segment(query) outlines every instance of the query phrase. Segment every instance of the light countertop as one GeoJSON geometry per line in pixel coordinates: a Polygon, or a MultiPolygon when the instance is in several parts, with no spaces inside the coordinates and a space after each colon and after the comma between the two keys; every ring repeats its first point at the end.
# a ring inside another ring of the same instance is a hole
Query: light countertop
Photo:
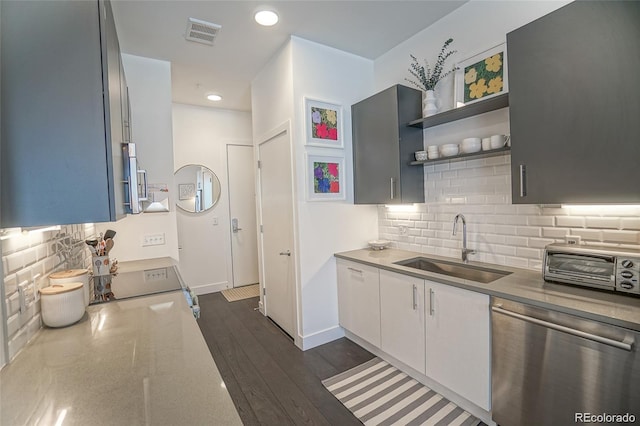
{"type": "Polygon", "coordinates": [[[434,281],[515,301],[571,314],[605,323],[640,331],[640,298],[544,281],[541,272],[471,261],[469,265],[511,272],[511,274],[490,283],[485,284],[429,272],[394,264],[396,262],[421,256],[445,261],[463,263],[452,258],[395,249],[376,250],[361,249],[334,254],[336,258],[348,260],[420,278],[434,281]]]}
{"type": "Polygon", "coordinates": [[[88,307],[85,316],[76,324],[60,329],[44,328],[14,360],[0,371],[0,425],[32,424],[54,424],[64,415],[63,425],[206,425],[242,425],[241,421],[195,320],[181,290],[158,295],[113,302],[88,307]]]}

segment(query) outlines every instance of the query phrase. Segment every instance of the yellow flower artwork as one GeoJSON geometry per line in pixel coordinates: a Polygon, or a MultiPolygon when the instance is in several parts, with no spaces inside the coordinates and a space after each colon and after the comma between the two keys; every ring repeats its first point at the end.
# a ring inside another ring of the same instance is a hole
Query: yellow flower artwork
{"type": "Polygon", "coordinates": [[[477,100],[487,96],[499,93],[504,90],[504,84],[503,80],[504,76],[504,52],[501,52],[487,57],[470,65],[464,67],[464,92],[463,94],[465,103],[473,100],[477,100]]]}

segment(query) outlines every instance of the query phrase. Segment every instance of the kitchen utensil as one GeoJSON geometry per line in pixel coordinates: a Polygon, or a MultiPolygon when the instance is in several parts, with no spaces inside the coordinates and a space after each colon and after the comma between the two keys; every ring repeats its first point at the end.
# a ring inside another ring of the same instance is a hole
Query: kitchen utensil
{"type": "Polygon", "coordinates": [[[472,153],[479,152],[482,146],[482,142],[481,138],[474,137],[470,138],[464,138],[460,146],[460,151],[463,153],[472,153]]]}
{"type": "Polygon", "coordinates": [[[114,243],[113,239],[109,238],[106,238],[105,243],[105,254],[108,255],[114,245],[114,243]]]}
{"type": "Polygon", "coordinates": [[[89,273],[87,269],[71,269],[69,270],[54,272],[49,275],[49,284],[51,285],[72,283],[73,282],[81,282],[83,285],[85,306],[89,305],[91,293],[89,286],[89,273]]]}
{"type": "Polygon", "coordinates": [[[48,327],[62,327],[70,325],[80,320],[85,312],[85,305],[84,286],[82,282],[72,282],[63,284],[56,284],[40,289],[41,299],[42,320],[48,327]]]}
{"type": "Polygon", "coordinates": [[[457,144],[447,144],[440,146],[440,153],[445,157],[457,155],[459,152],[459,148],[457,144]]]}
{"type": "Polygon", "coordinates": [[[114,239],[115,235],[116,235],[116,231],[110,230],[109,228],[104,234],[104,240],[110,239],[114,239]]]}

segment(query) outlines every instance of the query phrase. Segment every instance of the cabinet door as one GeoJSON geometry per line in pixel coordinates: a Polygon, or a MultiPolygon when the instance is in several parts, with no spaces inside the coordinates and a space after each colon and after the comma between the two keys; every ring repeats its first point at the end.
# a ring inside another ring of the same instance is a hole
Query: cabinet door
{"type": "Polygon", "coordinates": [[[426,302],[427,306],[426,333],[426,375],[487,411],[490,407],[490,329],[489,296],[447,285],[426,281],[426,302]]]}
{"type": "Polygon", "coordinates": [[[360,102],[352,106],[353,155],[354,169],[354,203],[359,204],[388,204],[400,201],[400,180],[399,133],[397,107],[397,93],[394,86],[360,102]]]}
{"type": "Polygon", "coordinates": [[[338,259],[337,262],[339,322],[342,327],[377,347],[380,347],[380,304],[379,269],[370,266],[338,259]]]}
{"type": "Polygon", "coordinates": [[[629,70],[640,70],[640,1],[576,1],[508,34],[510,124],[512,140],[512,203],[640,203],[640,168],[637,164],[640,157],[640,119],[640,86],[637,73],[629,70]],[[521,178],[521,167],[525,168],[521,178]]]}
{"type": "MultiPolygon", "coordinates": [[[[109,56],[119,55],[114,25],[108,39],[103,32],[107,30],[102,23],[110,12],[109,4],[96,1],[2,1],[1,53],[2,141],[0,147],[1,227],[33,226],[113,221],[119,217],[117,207],[124,198],[116,198],[115,191],[122,186],[121,163],[116,164],[114,170],[111,134],[117,135],[113,142],[119,143],[118,123],[113,130],[110,119],[120,120],[118,106],[114,115],[107,106],[113,96],[119,101],[119,82],[116,69],[108,68],[106,44],[110,39],[109,56]],[[112,77],[117,78],[113,86],[105,84],[112,77]]],[[[120,62],[115,58],[116,68],[120,62]]]]}
{"type": "Polygon", "coordinates": [[[424,297],[424,281],[416,278],[381,270],[380,275],[381,336],[381,349],[397,359],[423,374],[425,373],[425,320],[424,297]]]}

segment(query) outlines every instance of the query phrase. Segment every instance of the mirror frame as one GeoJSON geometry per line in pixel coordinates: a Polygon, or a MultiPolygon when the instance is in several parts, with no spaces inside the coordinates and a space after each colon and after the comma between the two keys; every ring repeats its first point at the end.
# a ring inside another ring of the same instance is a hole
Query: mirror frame
{"type": "MultiPolygon", "coordinates": [[[[194,207],[193,209],[188,208],[185,203],[181,203],[181,196],[180,185],[184,185],[186,184],[175,181],[174,186],[176,191],[175,204],[181,210],[188,213],[197,214],[204,213],[214,208],[220,200],[222,189],[220,181],[216,174],[209,168],[201,164],[186,164],[178,168],[174,173],[174,180],[182,170],[192,167],[211,173],[212,179],[212,205],[201,210],[195,210],[195,201],[193,201],[194,207]]],[[[198,182],[194,182],[193,187],[189,189],[194,192],[193,198],[196,198],[196,195],[204,189],[198,187],[198,182]]]]}

